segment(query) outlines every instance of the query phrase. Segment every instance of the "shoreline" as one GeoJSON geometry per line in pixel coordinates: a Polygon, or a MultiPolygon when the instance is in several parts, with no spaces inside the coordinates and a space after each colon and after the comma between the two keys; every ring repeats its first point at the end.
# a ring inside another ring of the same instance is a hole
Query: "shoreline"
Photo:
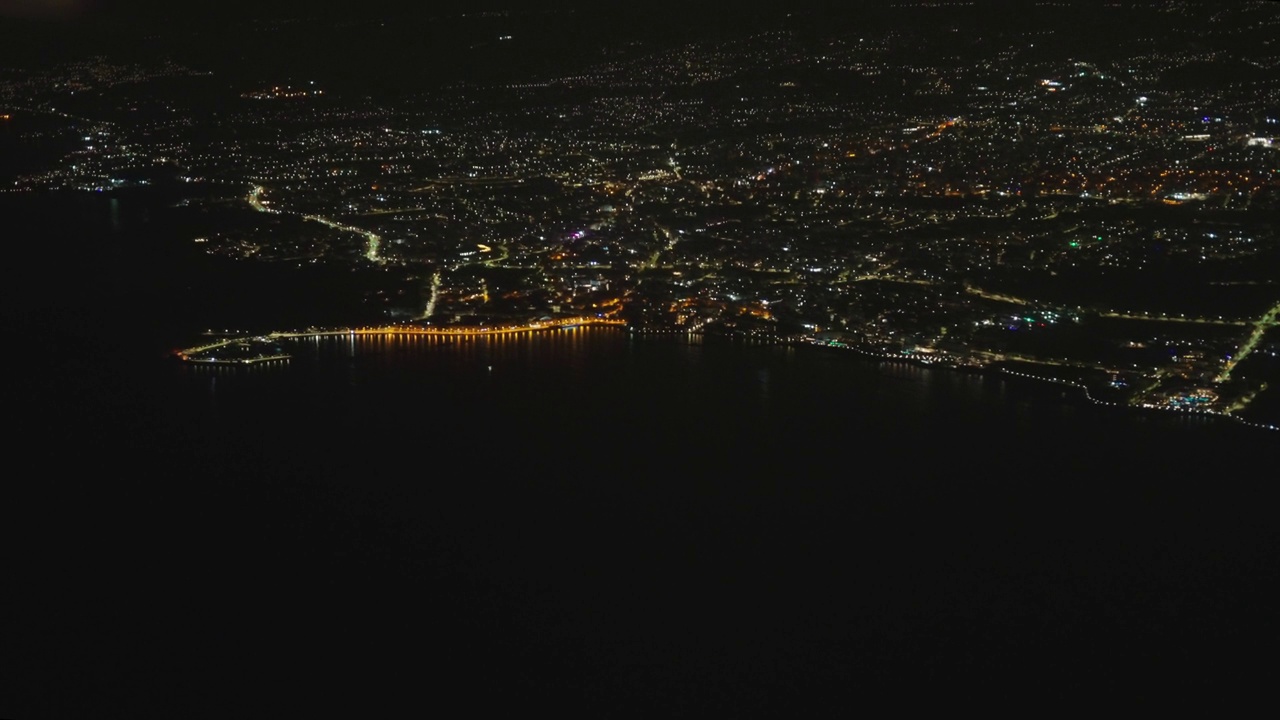
{"type": "Polygon", "coordinates": [[[836,351],[851,351],[868,360],[900,362],[933,369],[978,373],[986,375],[1002,375],[1073,388],[1081,392],[1083,398],[1093,405],[1117,408],[1128,411],[1152,411],[1187,416],[1199,416],[1229,420],[1252,428],[1280,432],[1280,425],[1271,424],[1249,420],[1233,414],[1204,409],[1186,409],[1147,404],[1135,405],[1098,399],[1094,397],[1088,385],[1076,381],[1035,375],[992,365],[965,365],[936,361],[929,361],[914,357],[877,353],[849,345],[833,345],[813,340],[799,340],[788,343],[796,347],[806,347],[836,351]]]}
{"type": "Polygon", "coordinates": [[[206,359],[190,357],[178,352],[175,356],[183,363],[198,365],[223,366],[235,366],[254,365],[268,362],[285,361],[292,359],[292,355],[287,354],[239,359],[206,359]]]}
{"type": "Polygon", "coordinates": [[[264,335],[230,338],[214,344],[174,351],[173,356],[188,364],[196,365],[241,367],[291,359],[291,355],[283,354],[241,359],[202,359],[195,355],[237,343],[342,336],[422,336],[466,338],[598,327],[621,328],[631,335],[646,336],[692,335],[756,341],[790,347],[835,351],[851,351],[862,359],[880,362],[899,362],[919,367],[957,372],[1007,376],[1076,389],[1089,404],[1131,411],[1150,411],[1228,420],[1251,428],[1280,432],[1280,425],[1249,420],[1233,414],[1206,409],[1191,409],[1145,404],[1133,404],[1097,399],[1087,384],[1076,381],[1021,372],[992,364],[965,364],[900,354],[880,353],[847,344],[833,344],[809,338],[787,338],[774,335],[758,338],[732,333],[708,333],[701,330],[665,330],[634,328],[619,320],[577,317],[530,325],[491,328],[451,329],[403,326],[274,332],[264,335]]]}

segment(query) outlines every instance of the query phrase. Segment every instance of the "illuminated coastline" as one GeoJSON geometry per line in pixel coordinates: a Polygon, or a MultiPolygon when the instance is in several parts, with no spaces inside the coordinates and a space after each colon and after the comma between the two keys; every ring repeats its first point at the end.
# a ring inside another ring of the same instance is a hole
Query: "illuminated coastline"
{"type": "Polygon", "coordinates": [[[1147,402],[1125,403],[1099,399],[1093,395],[1088,385],[1078,381],[1021,372],[997,365],[999,359],[988,363],[957,360],[953,358],[889,352],[878,352],[841,343],[835,343],[809,338],[802,344],[841,350],[851,350],[869,359],[910,364],[925,367],[953,370],[989,372],[993,371],[1004,375],[1073,388],[1082,392],[1084,398],[1092,404],[1101,406],[1170,412],[1179,414],[1209,416],[1228,419],[1253,428],[1280,432],[1279,425],[1250,421],[1234,413],[1210,409],[1158,404],[1147,402]]]}
{"type": "Polygon", "coordinates": [[[595,326],[626,326],[625,321],[605,318],[571,317],[525,324],[489,327],[441,328],[407,325],[330,329],[310,329],[298,331],[277,331],[263,335],[230,337],[216,342],[174,351],[173,356],[183,362],[200,364],[241,365],[286,360],[292,356],[279,352],[261,352],[251,355],[242,354],[244,349],[257,345],[269,346],[279,339],[297,339],[342,336],[427,336],[459,338],[517,334],[595,326]],[[241,356],[228,358],[224,353],[230,349],[241,349],[241,356]]]}

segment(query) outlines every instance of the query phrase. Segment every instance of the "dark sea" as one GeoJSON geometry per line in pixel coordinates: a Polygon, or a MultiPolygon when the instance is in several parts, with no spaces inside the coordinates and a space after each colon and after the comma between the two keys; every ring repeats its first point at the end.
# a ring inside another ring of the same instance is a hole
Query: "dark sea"
{"type": "Polygon", "coordinates": [[[348,290],[335,275],[216,262],[190,249],[190,218],[168,208],[170,197],[3,195],[6,453],[1,510],[6,607],[0,623],[0,718],[132,718],[529,713],[596,717],[827,716],[877,707],[1047,709],[1118,699],[1140,704],[1267,697],[1274,680],[1277,621],[1277,434],[1224,421],[1100,408],[1061,388],[1010,378],[872,361],[847,352],[599,328],[465,340],[330,337],[295,342],[291,361],[239,369],[175,365],[166,352],[195,343],[210,325],[304,324],[309,309],[330,319],[344,311],[348,290]]]}

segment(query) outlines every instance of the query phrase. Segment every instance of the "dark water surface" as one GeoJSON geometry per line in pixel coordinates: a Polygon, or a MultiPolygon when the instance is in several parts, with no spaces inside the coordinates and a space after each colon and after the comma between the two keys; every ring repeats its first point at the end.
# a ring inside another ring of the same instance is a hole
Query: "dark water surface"
{"type": "Polygon", "coordinates": [[[1031,708],[1092,701],[1116,692],[1131,698],[1247,696],[1269,686],[1276,625],[1275,435],[1229,423],[1107,410],[1034,383],[862,361],[843,353],[674,337],[637,337],[608,328],[471,340],[333,338],[299,341],[289,363],[240,369],[185,367],[163,359],[189,301],[139,314],[153,297],[187,286],[182,263],[138,262],[128,232],[56,237],[84,255],[29,249],[8,270],[10,461],[5,486],[6,588],[17,609],[4,615],[2,716],[11,717],[223,717],[335,712],[373,714],[460,708],[477,715],[517,709],[606,717],[789,714],[804,706],[843,710],[871,700],[930,705],[961,700],[1031,708]]]}

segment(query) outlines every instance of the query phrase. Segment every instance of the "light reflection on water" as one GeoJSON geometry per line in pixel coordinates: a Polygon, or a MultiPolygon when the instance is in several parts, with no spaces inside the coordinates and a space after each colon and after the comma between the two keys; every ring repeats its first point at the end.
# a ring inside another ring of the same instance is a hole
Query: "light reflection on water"
{"type": "Polygon", "coordinates": [[[209,411],[212,425],[269,411],[284,418],[286,427],[325,426],[333,433],[370,433],[375,443],[430,432],[447,441],[471,441],[441,418],[450,418],[474,432],[503,443],[511,426],[519,426],[526,442],[552,442],[557,435],[589,436],[609,428],[618,444],[645,443],[655,452],[675,452],[677,434],[693,434],[723,451],[737,447],[753,453],[767,446],[829,446],[861,438],[910,452],[906,438],[933,447],[961,447],[1005,437],[1061,436],[1083,444],[1152,428],[1174,431],[1217,427],[1213,418],[1132,412],[1091,406],[1074,390],[996,375],[924,367],[904,362],[881,362],[827,351],[713,338],[674,336],[634,336],[613,327],[457,337],[425,335],[349,335],[293,340],[293,360],[245,367],[183,367],[183,374],[200,380],[205,392],[196,413],[209,411]]]}

